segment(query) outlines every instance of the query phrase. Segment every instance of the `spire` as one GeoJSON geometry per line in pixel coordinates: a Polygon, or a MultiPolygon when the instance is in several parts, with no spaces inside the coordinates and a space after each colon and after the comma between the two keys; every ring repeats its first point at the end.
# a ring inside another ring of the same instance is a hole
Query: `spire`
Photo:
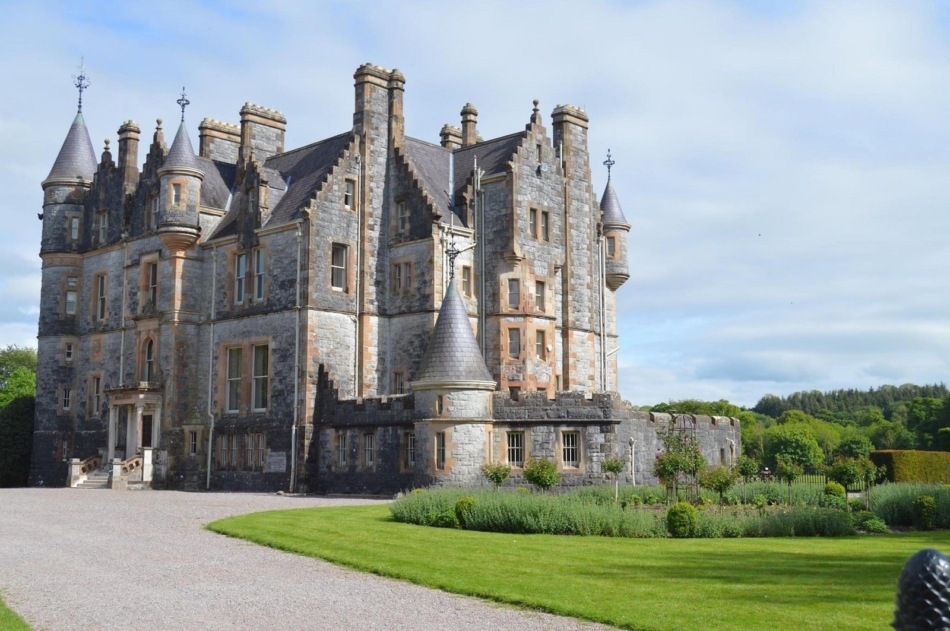
{"type": "Polygon", "coordinates": [[[435,327],[431,335],[425,355],[414,380],[411,384],[414,389],[423,389],[427,386],[432,387],[454,387],[476,389],[494,389],[495,384],[482,356],[472,330],[468,315],[457,289],[453,277],[448,286],[435,327]]]}
{"type": "Polygon", "coordinates": [[[177,132],[162,168],[163,170],[167,169],[182,168],[201,170],[186,128],[186,123],[182,121],[177,132]]]}
{"type": "Polygon", "coordinates": [[[47,180],[74,180],[78,178],[88,181],[92,180],[97,168],[97,161],[92,143],[81,112],[78,112],[68,132],[47,180]]]}
{"type": "Polygon", "coordinates": [[[608,168],[608,181],[600,203],[601,208],[603,215],[603,222],[606,224],[620,224],[629,227],[622,210],[616,193],[611,180],[611,170],[615,163],[612,159],[610,151],[608,148],[607,160],[603,163],[608,168]]]}

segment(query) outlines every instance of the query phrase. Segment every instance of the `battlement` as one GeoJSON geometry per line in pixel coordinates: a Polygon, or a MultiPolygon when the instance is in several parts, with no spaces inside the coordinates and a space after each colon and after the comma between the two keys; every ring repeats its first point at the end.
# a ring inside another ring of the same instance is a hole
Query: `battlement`
{"type": "Polygon", "coordinates": [[[287,122],[286,118],[280,111],[251,103],[246,101],[239,113],[242,119],[253,116],[278,124],[273,126],[283,126],[284,130],[287,122]]]}

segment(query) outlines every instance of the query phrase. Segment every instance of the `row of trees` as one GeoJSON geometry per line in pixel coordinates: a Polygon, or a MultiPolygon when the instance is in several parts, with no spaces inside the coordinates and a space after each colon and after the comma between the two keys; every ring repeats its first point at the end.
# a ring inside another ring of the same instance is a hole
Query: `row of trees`
{"type": "Polygon", "coordinates": [[[11,345],[0,350],[0,487],[10,487],[27,486],[30,463],[35,402],[37,359],[35,350],[11,345]]]}

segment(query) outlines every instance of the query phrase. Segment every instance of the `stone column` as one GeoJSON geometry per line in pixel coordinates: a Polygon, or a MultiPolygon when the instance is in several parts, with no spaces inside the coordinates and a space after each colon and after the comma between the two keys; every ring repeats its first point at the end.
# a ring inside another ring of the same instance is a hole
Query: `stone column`
{"type": "Polygon", "coordinates": [[[127,444],[131,444],[131,451],[125,455],[127,460],[132,457],[137,453],[139,447],[142,428],[142,420],[144,405],[140,403],[135,405],[135,412],[134,419],[131,424],[132,429],[132,433],[127,440],[127,444]]]}
{"type": "Polygon", "coordinates": [[[115,456],[115,449],[117,426],[118,408],[115,404],[110,404],[109,411],[108,440],[106,462],[112,462],[115,456]]]}
{"type": "Polygon", "coordinates": [[[151,444],[153,449],[158,449],[160,446],[159,442],[161,438],[162,416],[162,409],[161,402],[155,405],[153,413],[152,434],[152,439],[151,444]]]}
{"type": "Polygon", "coordinates": [[[133,444],[132,437],[133,439],[133,425],[134,419],[132,414],[130,405],[126,405],[126,423],[125,446],[125,454],[123,459],[126,460],[132,456],[131,448],[133,444]]]}

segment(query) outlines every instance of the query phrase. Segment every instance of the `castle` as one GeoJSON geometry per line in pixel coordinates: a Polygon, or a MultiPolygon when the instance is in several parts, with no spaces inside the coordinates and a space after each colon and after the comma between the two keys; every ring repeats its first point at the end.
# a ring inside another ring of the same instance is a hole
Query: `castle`
{"type": "MultiPolygon", "coordinates": [[[[116,159],[107,144],[97,161],[80,108],[43,188],[38,380],[31,484],[202,489],[387,493],[426,484],[479,484],[482,464],[505,461],[514,467],[513,484],[527,458],[551,457],[564,472],[564,484],[587,484],[603,479],[600,461],[611,456],[626,460],[626,480],[649,484],[662,416],[638,412],[618,396],[616,292],[628,278],[629,228],[610,180],[599,204],[593,190],[587,140],[589,117],[576,106],[558,105],[547,128],[536,102],[524,130],[487,141],[478,136],[476,107],[464,105],[459,126],[444,125],[437,145],[404,134],[404,75],[368,63],[356,69],[353,126],[332,137],[290,151],[283,146],[287,119],[277,111],[246,102],[237,125],[205,118],[200,124],[197,155],[187,130],[184,93],[181,122],[168,148],[160,119],[139,169],[140,126],[129,120],[119,127],[116,159]]],[[[738,420],[684,416],[678,421],[696,432],[708,461],[730,463],[737,457],[738,420]]]]}

